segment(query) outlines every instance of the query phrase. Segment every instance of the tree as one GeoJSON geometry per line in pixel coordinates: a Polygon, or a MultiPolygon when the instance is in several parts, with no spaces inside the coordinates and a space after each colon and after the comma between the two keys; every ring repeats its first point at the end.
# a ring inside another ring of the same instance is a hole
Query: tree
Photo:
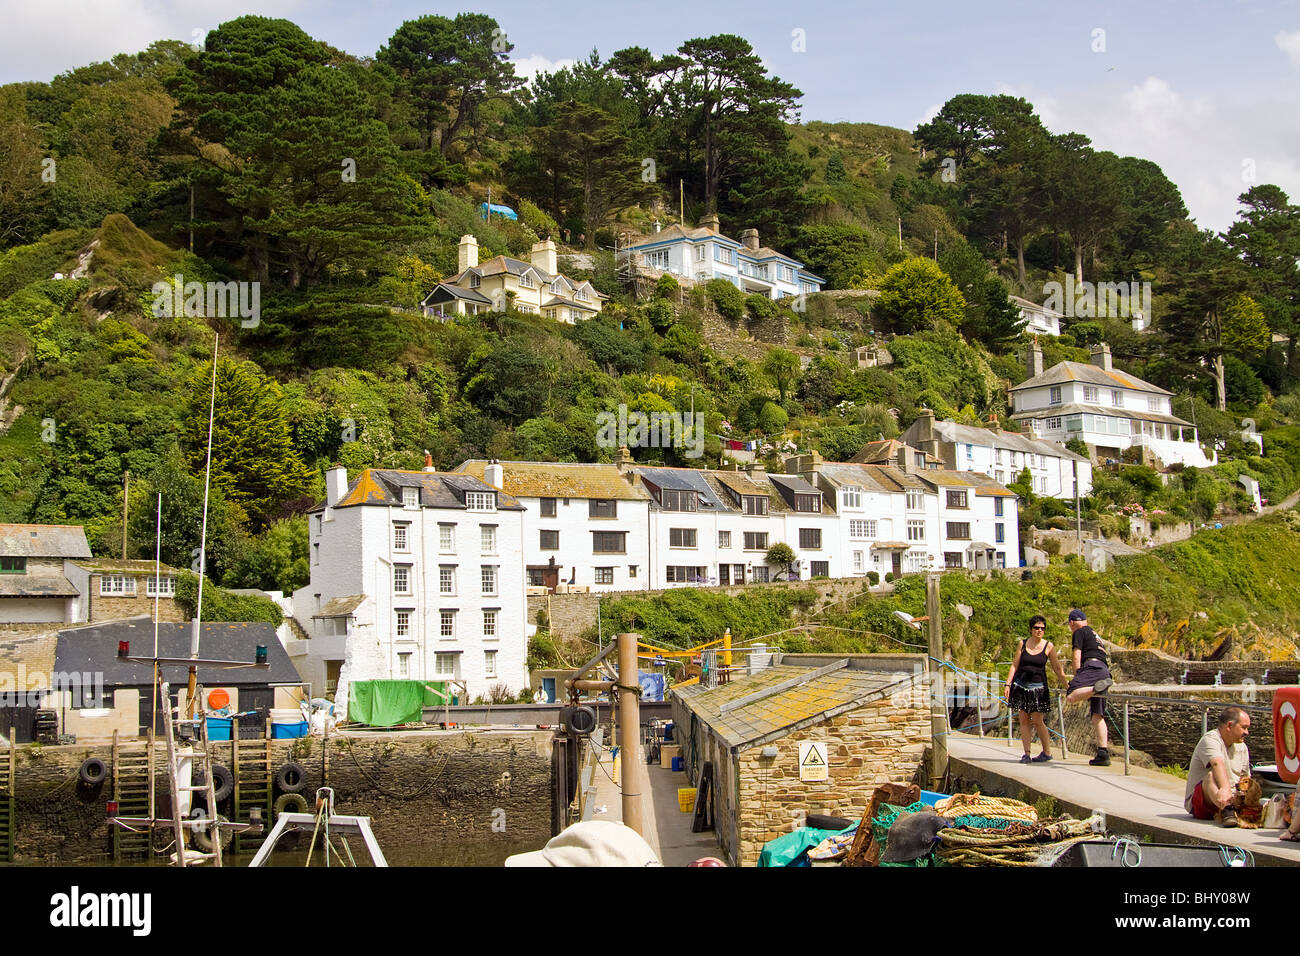
{"type": "Polygon", "coordinates": [[[765,434],[771,436],[779,435],[785,431],[789,418],[787,413],[782,407],[768,400],[763,406],[758,417],[758,427],[765,434]]]}
{"type": "Polygon", "coordinates": [[[0,87],[0,246],[31,238],[33,229],[39,220],[39,198],[49,185],[42,180],[42,159],[46,155],[45,138],[30,115],[20,88],[12,86],[0,87]]]}
{"type": "Polygon", "coordinates": [[[1237,199],[1245,207],[1224,238],[1246,266],[1249,288],[1273,331],[1288,336],[1287,368],[1293,376],[1300,359],[1296,344],[1300,334],[1300,207],[1290,203],[1288,195],[1274,184],[1254,186],[1237,199]]]}
{"type": "Polygon", "coordinates": [[[792,567],[796,558],[795,551],[787,544],[779,542],[769,546],[765,556],[765,563],[781,569],[778,573],[793,573],[792,567]]]}
{"type": "Polygon", "coordinates": [[[962,294],[947,274],[929,259],[915,257],[898,264],[889,269],[881,283],[880,295],[874,305],[879,315],[891,322],[898,332],[903,333],[932,328],[939,319],[960,327],[965,314],[966,302],[962,294]]]}
{"type": "Polygon", "coordinates": [[[965,240],[948,245],[940,257],[939,266],[953,281],[965,300],[965,312],[960,324],[961,331],[968,340],[978,341],[989,347],[994,347],[1015,338],[1020,332],[1020,312],[1011,302],[1007,291],[1001,280],[991,272],[985,260],[965,240]]]}
{"type": "Polygon", "coordinates": [[[763,372],[778,389],[781,403],[785,403],[787,395],[792,391],[800,373],[800,362],[798,356],[787,350],[779,348],[770,349],[764,358],[761,368],[763,372]]]}
{"type": "Polygon", "coordinates": [[[1074,270],[1076,282],[1083,282],[1085,252],[1095,257],[1102,237],[1123,223],[1124,181],[1119,159],[1113,153],[1093,151],[1087,137],[1075,132],[1053,137],[1050,167],[1049,207],[1051,218],[1064,229],[1074,254],[1074,270]]]}

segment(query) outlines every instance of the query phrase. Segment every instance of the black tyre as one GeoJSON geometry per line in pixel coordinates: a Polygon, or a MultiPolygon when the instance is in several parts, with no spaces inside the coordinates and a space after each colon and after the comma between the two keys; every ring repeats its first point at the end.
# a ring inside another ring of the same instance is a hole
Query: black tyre
{"type": "Polygon", "coordinates": [[[83,761],[79,769],[79,778],[81,782],[89,786],[95,786],[103,782],[107,776],[107,766],[101,758],[91,757],[83,761]]]}
{"type": "MultiPolygon", "coordinates": [[[[213,763],[212,768],[215,799],[219,802],[230,796],[233,792],[234,783],[232,772],[223,765],[213,763]]],[[[196,779],[196,783],[200,785],[205,784],[206,777],[200,772],[196,779]]]]}
{"type": "Polygon", "coordinates": [[[835,830],[843,830],[853,825],[855,821],[842,817],[820,814],[807,814],[805,826],[812,828],[835,830]]]}
{"type": "Polygon", "coordinates": [[[305,769],[296,762],[290,760],[277,769],[274,779],[275,787],[283,793],[288,794],[297,794],[305,787],[307,782],[305,769]]]}
{"type": "Polygon", "coordinates": [[[285,812],[306,813],[309,809],[307,800],[301,793],[286,793],[277,798],[273,805],[273,811],[276,817],[285,812]]]}
{"type": "MultiPolygon", "coordinates": [[[[228,847],[233,837],[231,830],[214,825],[210,825],[206,827],[194,828],[192,834],[193,841],[195,846],[205,852],[211,853],[214,849],[214,839],[219,840],[222,850],[228,847]]],[[[195,808],[191,813],[191,819],[207,819],[207,813],[201,808],[195,808]]],[[[215,819],[219,823],[228,820],[224,815],[218,814],[215,819]]]]}

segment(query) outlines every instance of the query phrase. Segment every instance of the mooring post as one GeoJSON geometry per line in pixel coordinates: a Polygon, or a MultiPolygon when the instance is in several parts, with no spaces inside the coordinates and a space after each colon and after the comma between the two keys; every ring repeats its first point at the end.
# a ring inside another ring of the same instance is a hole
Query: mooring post
{"type": "Polygon", "coordinates": [[[639,635],[631,633],[621,633],[617,636],[619,665],[618,693],[619,697],[619,715],[620,777],[622,796],[622,822],[644,837],[641,802],[642,792],[641,783],[644,771],[637,758],[639,746],[639,680],[637,666],[637,646],[639,635]]]}
{"type": "Polygon", "coordinates": [[[928,617],[928,648],[931,677],[931,718],[932,756],[931,779],[936,790],[940,789],[948,767],[949,760],[946,733],[947,718],[943,676],[940,664],[944,659],[939,582],[939,573],[929,572],[926,582],[926,613],[928,617]]]}

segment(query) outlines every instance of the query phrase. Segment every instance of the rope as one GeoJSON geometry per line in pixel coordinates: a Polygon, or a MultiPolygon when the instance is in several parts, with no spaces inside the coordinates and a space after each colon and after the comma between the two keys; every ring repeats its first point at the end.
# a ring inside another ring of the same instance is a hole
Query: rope
{"type": "Polygon", "coordinates": [[[1141,867],[1141,846],[1135,838],[1125,836],[1115,839],[1112,849],[1111,860],[1115,860],[1118,853],[1121,867],[1141,867]],[[1130,849],[1133,854],[1132,863],[1129,856],[1130,849]]]}
{"type": "Polygon", "coordinates": [[[1219,850],[1225,866],[1230,867],[1255,867],[1253,854],[1249,850],[1236,846],[1219,845],[1219,850]]]}
{"type": "MultiPolygon", "coordinates": [[[[316,844],[317,837],[327,804],[323,801],[318,808],[316,816],[315,823],[307,857],[305,867],[310,867],[312,857],[316,844]]],[[[328,847],[325,852],[328,853],[328,847]]]]}
{"type": "MultiPolygon", "coordinates": [[[[936,851],[936,857],[950,865],[982,866],[987,865],[1024,867],[1041,866],[1045,859],[1057,857],[1074,845],[1092,837],[1093,819],[1080,821],[1069,818],[1063,818],[1043,823],[1013,822],[1002,828],[981,828],[955,826],[939,832],[940,847],[936,851]]],[[[1013,804],[1017,801],[1000,801],[1013,804]]]]}
{"type": "Polygon", "coordinates": [[[347,747],[346,751],[364,777],[378,790],[388,796],[403,800],[414,799],[431,789],[443,771],[449,759],[449,754],[443,754],[443,760],[436,773],[431,776],[426,784],[410,794],[400,794],[387,789],[376,779],[362,767],[351,747],[347,747]]]}
{"type": "Polygon", "coordinates": [[[1036,810],[1028,804],[1017,800],[993,797],[981,794],[957,794],[938,801],[935,805],[935,812],[949,820],[964,816],[977,816],[987,818],[1012,820],[1032,824],[1038,824],[1038,818],[1036,810]]]}

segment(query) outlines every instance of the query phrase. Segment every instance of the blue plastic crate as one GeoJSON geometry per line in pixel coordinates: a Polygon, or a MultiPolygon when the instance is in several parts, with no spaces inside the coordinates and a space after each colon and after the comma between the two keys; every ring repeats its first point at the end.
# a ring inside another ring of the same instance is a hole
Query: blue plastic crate
{"type": "Polygon", "coordinates": [[[220,718],[210,717],[206,720],[208,740],[213,741],[230,741],[232,733],[232,720],[229,718],[220,718]]]}
{"type": "Polygon", "coordinates": [[[294,739],[308,736],[309,726],[307,720],[294,723],[271,723],[272,739],[294,739]]]}

